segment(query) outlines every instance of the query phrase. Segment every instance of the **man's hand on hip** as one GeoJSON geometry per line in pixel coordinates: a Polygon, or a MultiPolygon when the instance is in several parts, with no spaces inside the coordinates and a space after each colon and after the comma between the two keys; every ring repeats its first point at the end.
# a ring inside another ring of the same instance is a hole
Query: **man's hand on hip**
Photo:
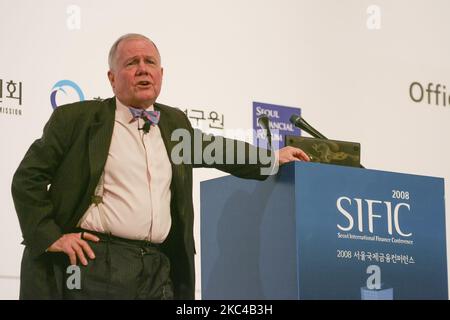
{"type": "Polygon", "coordinates": [[[86,240],[97,242],[101,239],[87,232],[83,232],[81,233],[73,233],[65,234],[51,245],[48,249],[47,252],[63,252],[68,255],[71,265],[76,265],[77,261],[77,257],[83,265],[87,265],[87,260],[84,253],[86,253],[90,259],[95,259],[95,255],[93,251],[86,240]]]}

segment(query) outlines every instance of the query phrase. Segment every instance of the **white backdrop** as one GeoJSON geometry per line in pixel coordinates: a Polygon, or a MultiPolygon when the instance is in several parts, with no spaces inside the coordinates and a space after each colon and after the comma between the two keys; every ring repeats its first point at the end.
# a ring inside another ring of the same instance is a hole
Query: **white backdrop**
{"type": "MultiPolygon", "coordinates": [[[[429,83],[445,85],[450,94],[450,45],[448,41],[450,2],[446,0],[380,0],[376,1],[358,0],[203,0],[177,1],[129,0],[124,2],[77,0],[0,0],[1,23],[0,34],[0,94],[0,199],[1,203],[0,232],[0,299],[17,299],[21,253],[21,234],[10,194],[12,174],[32,141],[41,135],[43,126],[52,112],[50,97],[53,85],[59,80],[68,79],[78,83],[87,99],[112,96],[107,77],[107,55],[112,42],[122,34],[132,32],[142,33],[153,39],[161,52],[164,69],[164,82],[159,102],[186,109],[216,110],[224,115],[226,129],[252,127],[252,101],[258,101],[302,108],[302,115],[329,138],[362,142],[362,163],[369,168],[441,177],[445,177],[447,194],[450,189],[450,152],[447,147],[450,134],[450,101],[436,105],[434,93],[428,105],[426,93],[422,102],[413,102],[409,94],[410,83],[419,82],[426,89],[429,83]],[[18,85],[22,84],[22,101],[8,97],[13,87],[9,81],[16,83],[17,90],[12,96],[18,96],[18,85]]],[[[199,181],[220,175],[217,171],[202,169],[195,172],[194,191],[196,247],[200,253],[199,224],[199,181]]],[[[197,297],[200,298],[200,254],[196,258],[197,270],[197,297]]],[[[67,102],[76,100],[76,95],[68,91],[67,102]]]]}

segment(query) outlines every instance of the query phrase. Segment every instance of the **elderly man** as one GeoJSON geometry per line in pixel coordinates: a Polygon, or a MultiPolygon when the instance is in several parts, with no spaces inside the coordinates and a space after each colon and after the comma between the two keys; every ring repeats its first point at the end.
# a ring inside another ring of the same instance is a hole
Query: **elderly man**
{"type": "MultiPolygon", "coordinates": [[[[119,38],[110,49],[108,75],[115,97],[101,101],[85,101],[59,107],[53,113],[45,127],[42,137],[32,144],[14,175],[12,186],[13,198],[23,235],[25,247],[22,260],[20,298],[25,299],[173,299],[194,299],[194,256],[192,182],[192,168],[198,166],[217,168],[243,178],[266,179],[261,173],[263,165],[260,160],[255,164],[196,163],[192,161],[174,161],[171,156],[176,142],[171,139],[172,132],[182,129],[194,137],[194,132],[184,112],[155,102],[161,89],[163,73],[159,51],[151,40],[140,34],[128,34],[119,38]],[[78,264],[81,276],[80,286],[68,287],[67,267],[78,264]]],[[[310,160],[301,149],[286,147],[276,153],[279,164],[295,160],[310,160]]],[[[247,155],[256,149],[247,143],[232,141],[244,147],[247,155]]]]}

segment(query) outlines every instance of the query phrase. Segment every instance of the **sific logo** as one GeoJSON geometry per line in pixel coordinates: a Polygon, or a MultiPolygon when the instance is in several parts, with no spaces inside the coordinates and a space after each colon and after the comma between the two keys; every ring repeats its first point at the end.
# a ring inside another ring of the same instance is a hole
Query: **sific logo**
{"type": "Polygon", "coordinates": [[[80,87],[74,82],[70,80],[60,80],[53,86],[50,98],[53,109],[55,109],[60,105],[65,103],[57,103],[57,94],[59,96],[61,95],[57,93],[59,92],[63,92],[65,96],[69,96],[70,102],[69,99],[66,103],[74,102],[75,101],[70,98],[75,94],[79,95],[78,96],[78,100],[76,101],[81,101],[85,100],[84,94],[83,93],[80,87]]]}
{"type": "MultiPolygon", "coordinates": [[[[356,240],[366,240],[389,243],[413,245],[413,234],[410,229],[405,226],[410,226],[410,217],[412,213],[411,205],[407,202],[387,201],[376,200],[356,198],[341,196],[336,200],[336,207],[340,215],[340,219],[344,218],[344,223],[341,222],[337,224],[338,231],[338,238],[356,240]],[[381,234],[389,235],[383,237],[381,234]],[[341,231],[346,232],[350,233],[341,233],[341,231]],[[356,234],[351,233],[356,231],[356,234]]],[[[409,192],[405,192],[408,196],[409,200],[409,192]]]]}
{"type": "Polygon", "coordinates": [[[386,230],[389,235],[393,235],[393,231],[403,237],[408,237],[413,236],[411,232],[407,233],[401,229],[400,220],[400,211],[410,213],[411,209],[409,204],[400,202],[401,203],[394,204],[390,201],[382,201],[366,199],[354,198],[353,199],[344,196],[337,198],[336,206],[338,210],[347,220],[347,225],[343,226],[339,224],[336,226],[343,231],[349,231],[354,228],[356,220],[359,233],[367,231],[371,234],[376,233],[374,230],[374,220],[379,219],[384,220],[383,226],[386,226],[386,230]],[[353,207],[357,214],[352,214],[349,209],[353,207]],[[364,228],[364,220],[367,220],[368,227],[364,228]],[[344,208],[343,203],[347,203],[348,209],[344,208]],[[375,208],[376,204],[379,211],[375,214],[375,208]],[[367,206],[367,211],[363,209],[367,206]],[[362,205],[365,201],[366,206],[362,205]]]}

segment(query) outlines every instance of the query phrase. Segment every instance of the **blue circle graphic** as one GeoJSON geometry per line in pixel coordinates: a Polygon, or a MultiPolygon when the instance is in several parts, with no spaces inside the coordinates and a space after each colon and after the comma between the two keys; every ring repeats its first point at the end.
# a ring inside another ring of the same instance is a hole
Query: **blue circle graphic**
{"type": "Polygon", "coordinates": [[[70,80],[60,80],[53,86],[52,91],[50,98],[53,109],[56,109],[58,106],[56,100],[56,96],[59,91],[64,92],[62,93],[67,94],[65,90],[64,91],[64,87],[70,87],[74,89],[77,93],[79,97],[79,101],[81,101],[85,100],[84,94],[83,93],[80,87],[74,82],[70,80]]]}

